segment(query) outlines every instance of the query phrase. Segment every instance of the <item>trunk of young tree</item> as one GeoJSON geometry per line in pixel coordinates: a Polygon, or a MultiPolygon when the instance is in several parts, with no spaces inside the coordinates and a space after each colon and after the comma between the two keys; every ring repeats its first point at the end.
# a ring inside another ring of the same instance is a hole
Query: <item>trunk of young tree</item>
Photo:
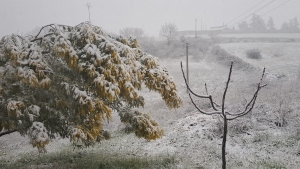
{"type": "Polygon", "coordinates": [[[223,124],[224,130],[223,128],[222,149],[222,169],[226,169],[226,145],[228,129],[228,121],[236,119],[240,117],[244,116],[250,112],[251,112],[254,106],[259,92],[261,88],[266,86],[266,84],[262,85],[262,80],[264,76],[265,70],[264,68],[263,71],[260,81],[257,85],[257,88],[255,92],[250,100],[246,105],[245,109],[241,112],[231,113],[226,110],[225,109],[225,105],[226,95],[228,88],[231,76],[233,64],[233,62],[231,62],[230,70],[223,95],[222,101],[222,105],[220,106],[214,102],[212,96],[208,94],[207,88],[205,83],[206,95],[199,95],[192,91],[185,76],[181,62],[181,69],[183,76],[184,79],[189,92],[188,93],[192,103],[199,112],[206,115],[220,115],[223,119],[223,124]],[[212,111],[205,111],[201,109],[201,108],[197,106],[192,97],[191,94],[199,98],[205,99],[209,99],[212,111]]]}
{"type": "Polygon", "coordinates": [[[227,133],[227,129],[228,123],[227,125],[228,121],[227,123],[227,118],[225,115],[224,120],[224,128],[223,133],[222,148],[222,169],[226,169],[226,145],[227,133]]]}

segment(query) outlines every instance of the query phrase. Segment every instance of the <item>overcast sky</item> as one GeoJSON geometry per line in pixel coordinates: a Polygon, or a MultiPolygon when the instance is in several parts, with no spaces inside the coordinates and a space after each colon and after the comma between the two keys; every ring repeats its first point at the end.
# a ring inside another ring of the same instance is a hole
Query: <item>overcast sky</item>
{"type": "Polygon", "coordinates": [[[208,0],[0,0],[0,37],[13,33],[24,34],[32,30],[37,27],[52,23],[64,24],[74,26],[84,21],[89,21],[87,3],[91,3],[90,14],[92,23],[103,28],[107,31],[119,34],[119,30],[126,27],[136,27],[141,28],[150,36],[158,36],[161,26],[166,23],[172,23],[176,24],[179,30],[195,30],[195,19],[197,19],[197,29],[201,30],[201,18],[203,28],[208,28],[214,26],[220,26],[226,24],[239,16],[251,8],[258,4],[258,6],[241,17],[230,23],[229,27],[238,21],[246,17],[265,5],[268,5],[255,14],[262,15],[282,4],[288,2],[262,17],[266,21],[271,15],[275,22],[275,26],[279,28],[284,21],[288,22],[292,18],[297,17],[300,22],[300,0],[208,0]]]}

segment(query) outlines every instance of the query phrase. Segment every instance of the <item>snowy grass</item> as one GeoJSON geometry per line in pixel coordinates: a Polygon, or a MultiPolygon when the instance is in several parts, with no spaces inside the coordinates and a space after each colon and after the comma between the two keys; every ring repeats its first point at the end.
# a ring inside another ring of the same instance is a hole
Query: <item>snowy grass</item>
{"type": "Polygon", "coordinates": [[[233,38],[250,38],[248,39],[255,38],[300,38],[300,33],[237,33],[235,34],[219,34],[220,37],[233,38]]]}
{"type": "Polygon", "coordinates": [[[55,151],[48,151],[48,153],[42,154],[38,154],[36,150],[30,153],[14,154],[18,156],[15,160],[10,159],[0,159],[0,168],[65,168],[121,168],[119,169],[126,168],[175,168],[179,163],[176,157],[170,153],[155,151],[155,153],[150,153],[155,150],[150,149],[157,144],[154,142],[148,142],[142,139],[138,139],[132,134],[126,134],[120,131],[113,134],[112,140],[102,142],[91,147],[73,150],[72,144],[71,143],[60,145],[60,148],[55,151]],[[149,147],[144,147],[148,143],[149,147]]]}
{"type": "Polygon", "coordinates": [[[58,152],[39,155],[24,156],[12,164],[6,164],[2,162],[0,165],[1,168],[21,168],[25,169],[39,168],[60,169],[69,168],[79,169],[84,168],[94,168],[113,169],[111,168],[126,169],[130,168],[134,169],[153,168],[153,169],[160,168],[174,168],[175,164],[175,160],[174,156],[167,156],[143,157],[139,157],[132,155],[123,155],[122,153],[112,154],[105,152],[94,152],[88,149],[84,150],[76,151],[68,150],[63,150],[58,152]]]}
{"type": "Polygon", "coordinates": [[[283,74],[289,78],[289,79],[293,79],[298,76],[298,72],[300,64],[299,60],[299,56],[300,50],[299,43],[261,43],[229,43],[219,44],[222,49],[231,54],[242,59],[244,61],[256,67],[262,68],[265,67],[270,78],[280,78],[283,74]],[[246,52],[251,49],[257,49],[261,51],[262,59],[257,60],[248,58],[246,52]]]}
{"type": "MultiPolygon", "coordinates": [[[[192,57],[189,64],[190,76],[190,86],[196,93],[205,94],[204,84],[207,83],[208,92],[213,95],[216,102],[220,103],[230,66],[224,64],[236,58],[244,64],[256,68],[251,71],[244,69],[234,69],[226,100],[226,108],[233,111],[238,111],[244,106],[245,100],[249,100],[261,75],[261,68],[266,65],[268,73],[265,82],[269,85],[261,90],[255,107],[251,113],[243,118],[229,123],[227,150],[227,156],[228,168],[250,168],[280,168],[297,169],[300,165],[300,116],[298,100],[300,100],[299,81],[294,75],[299,69],[299,44],[291,43],[252,44],[221,44],[218,53],[213,57],[209,52],[204,56],[197,58],[192,57]],[[288,125],[284,127],[279,127],[274,124],[280,116],[278,112],[280,100],[286,100],[285,106],[294,110],[286,118],[288,125]],[[256,48],[261,49],[263,58],[259,60],[250,59],[246,57],[245,50],[256,48]],[[279,78],[270,76],[282,71],[287,76],[279,78]],[[222,62],[217,61],[218,57],[223,57],[222,62]]],[[[58,168],[62,166],[66,168],[75,168],[79,166],[86,169],[88,163],[90,168],[99,168],[103,167],[117,168],[123,166],[129,168],[187,168],[216,169],[221,168],[221,147],[222,123],[218,116],[208,116],[200,114],[193,106],[188,97],[180,68],[180,60],[185,67],[185,56],[179,56],[174,58],[161,58],[161,64],[166,66],[176,82],[179,93],[183,100],[183,106],[176,110],[169,110],[161,98],[159,94],[145,90],[140,91],[145,97],[146,106],[140,110],[145,113],[149,112],[152,118],[156,120],[165,131],[165,135],[160,139],[148,142],[143,139],[138,139],[133,133],[125,134],[123,130],[125,126],[120,121],[117,113],[113,113],[113,120],[105,124],[104,129],[112,131],[112,139],[90,148],[72,151],[71,145],[66,139],[66,144],[62,145],[61,142],[50,142],[48,154],[43,154],[39,157],[36,149],[25,145],[9,144],[9,140],[23,140],[17,136],[13,139],[0,139],[0,168],[52,168],[58,168]],[[16,163],[6,161],[11,157],[16,158],[16,163]],[[1,142],[6,145],[10,145],[9,150],[1,146],[1,142]],[[51,146],[56,147],[51,150],[51,146]],[[17,148],[21,150],[12,150],[17,148]]],[[[200,99],[195,102],[201,107],[208,108],[207,103],[200,99]]]]}

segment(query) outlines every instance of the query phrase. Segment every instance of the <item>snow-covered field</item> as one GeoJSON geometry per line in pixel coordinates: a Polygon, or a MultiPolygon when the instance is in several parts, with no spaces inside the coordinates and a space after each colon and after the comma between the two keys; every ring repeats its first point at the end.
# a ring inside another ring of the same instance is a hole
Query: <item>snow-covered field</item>
{"type": "Polygon", "coordinates": [[[220,47],[224,49],[231,54],[241,58],[252,65],[259,67],[266,67],[267,71],[278,76],[287,76],[291,79],[295,79],[298,75],[300,64],[300,43],[227,43],[225,44],[220,44],[220,47]],[[253,59],[247,58],[246,52],[252,49],[257,49],[261,51],[262,59],[253,59]]]}
{"type": "Polygon", "coordinates": [[[235,34],[222,34],[218,35],[219,37],[234,38],[300,38],[300,33],[237,33],[235,34]]]}
{"type": "MultiPolygon", "coordinates": [[[[286,38],[293,39],[299,39],[300,37],[300,33],[225,33],[221,34],[215,34],[216,37],[225,38],[241,38],[245,39],[246,38],[250,39],[255,38],[281,38],[288,39],[286,38]]],[[[209,39],[211,36],[207,34],[199,34],[198,37],[209,39]]],[[[189,36],[192,37],[194,37],[194,35],[189,36]]]]}
{"type": "MultiPolygon", "coordinates": [[[[299,71],[300,61],[300,43],[228,43],[219,45],[225,50],[249,63],[260,70],[251,72],[240,70],[235,70],[232,75],[232,80],[229,87],[227,103],[229,109],[239,109],[245,99],[249,99],[254,90],[253,84],[259,81],[262,67],[266,67],[268,73],[274,75],[274,79],[265,81],[271,83],[261,94],[252,113],[246,117],[229,123],[229,132],[227,146],[227,155],[228,167],[233,168],[298,168],[300,164],[300,134],[294,124],[299,123],[299,106],[294,109],[293,116],[287,118],[291,125],[280,127],[275,126],[276,114],[268,109],[273,104],[265,102],[273,96],[270,92],[278,90],[276,83],[296,80],[299,71]],[[253,60],[246,57],[245,51],[253,48],[262,50],[262,60],[253,60]]],[[[221,168],[221,135],[222,123],[218,116],[208,116],[200,114],[193,106],[188,97],[180,68],[180,60],[185,65],[185,57],[174,59],[161,59],[161,63],[166,66],[176,82],[180,95],[184,102],[183,106],[176,110],[169,110],[161,98],[159,94],[146,90],[140,91],[144,94],[146,105],[142,112],[150,112],[151,116],[165,129],[165,135],[160,139],[148,142],[143,139],[139,139],[132,133],[128,135],[123,132],[124,125],[120,123],[117,113],[113,114],[113,119],[109,124],[105,124],[104,128],[112,132],[112,140],[103,142],[98,146],[87,149],[93,151],[120,153],[141,157],[155,156],[161,154],[176,155],[176,168],[221,168]]],[[[205,93],[204,83],[207,83],[209,93],[215,97],[216,101],[220,103],[222,94],[228,74],[228,67],[211,62],[191,57],[189,65],[191,88],[198,93],[205,93]]],[[[0,157],[8,162],[20,158],[22,154],[32,155],[39,153],[29,145],[28,140],[15,133],[0,138],[0,157]]],[[[48,152],[50,153],[72,147],[67,139],[60,139],[49,143],[48,152]]],[[[207,106],[207,102],[195,101],[201,106],[207,106]]],[[[296,100],[291,100],[291,104],[295,105],[296,100]]],[[[299,96],[300,93],[293,93],[299,96]]]]}

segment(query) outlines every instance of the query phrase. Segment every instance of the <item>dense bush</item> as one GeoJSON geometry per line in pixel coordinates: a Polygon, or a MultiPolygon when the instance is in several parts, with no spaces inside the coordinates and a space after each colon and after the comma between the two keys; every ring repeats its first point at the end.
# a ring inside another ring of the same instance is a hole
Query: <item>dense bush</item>
{"type": "Polygon", "coordinates": [[[247,57],[253,59],[261,59],[262,58],[261,53],[262,52],[258,49],[249,49],[251,50],[247,50],[246,53],[247,57]]]}

